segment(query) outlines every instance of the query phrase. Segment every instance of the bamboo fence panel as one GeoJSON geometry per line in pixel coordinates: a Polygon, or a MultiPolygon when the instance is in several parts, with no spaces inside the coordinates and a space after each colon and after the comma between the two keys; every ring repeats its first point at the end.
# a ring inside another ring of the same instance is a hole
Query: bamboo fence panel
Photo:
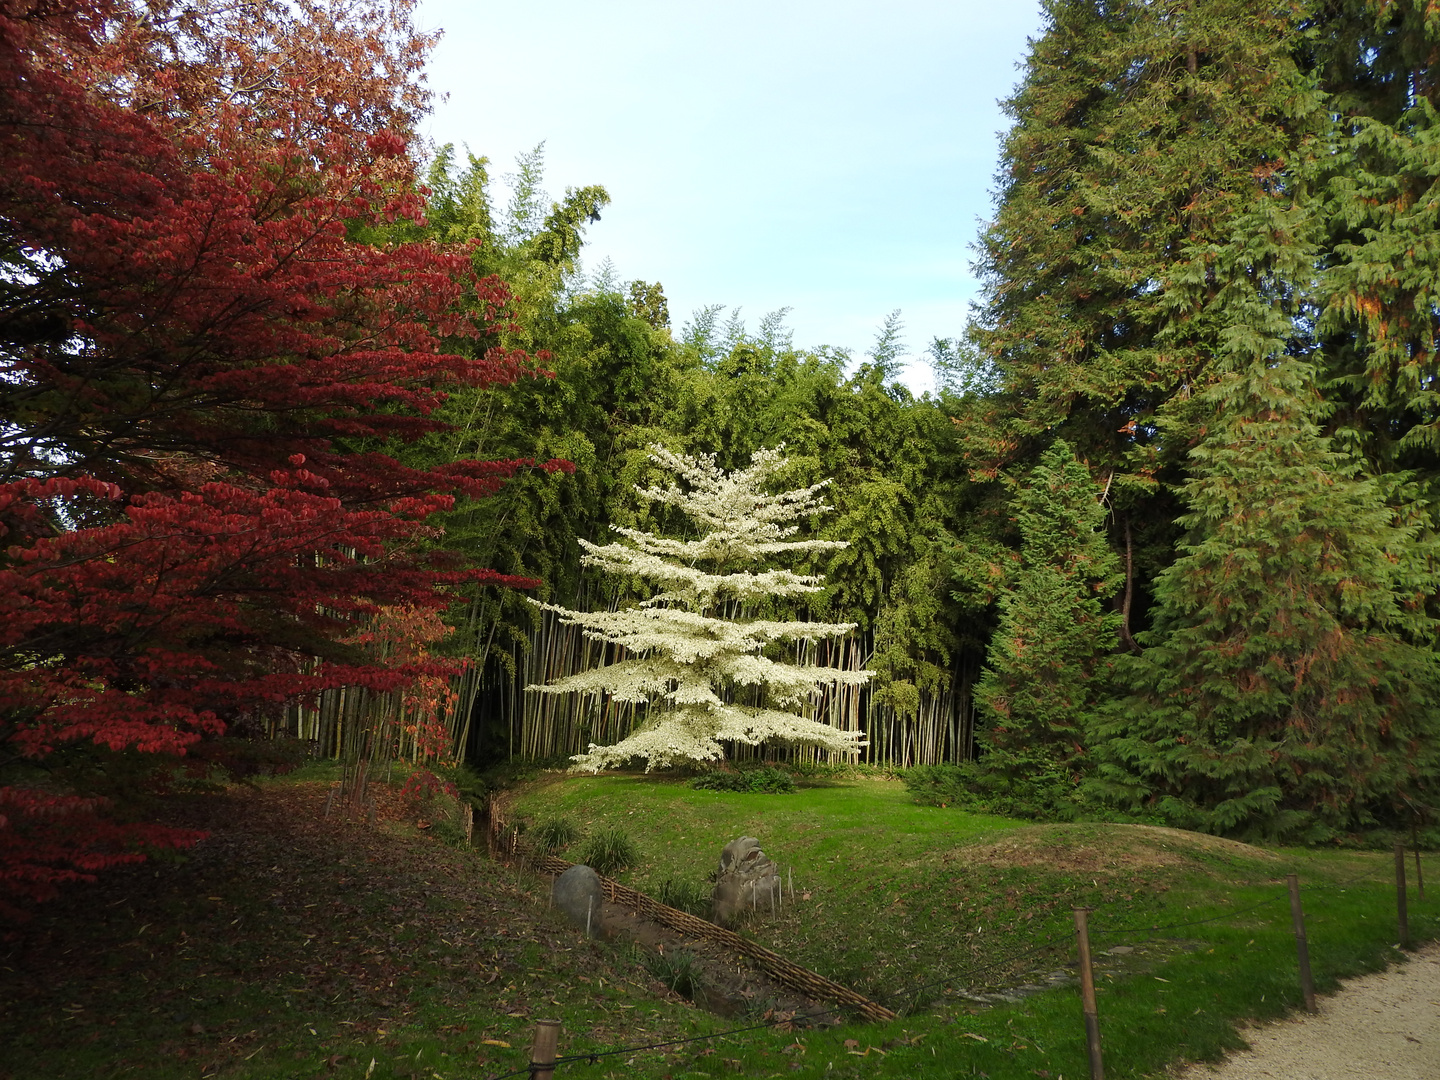
{"type": "MultiPolygon", "coordinates": [[[[609,902],[623,905],[651,920],[691,937],[712,942],[746,957],[778,983],[815,999],[827,1001],[854,1009],[868,1020],[882,1022],[896,1019],[896,1013],[844,986],[791,962],[773,951],[711,922],[661,903],[646,895],[601,875],[600,879],[609,902]]],[[[575,865],[555,856],[546,856],[530,862],[540,872],[557,875],[575,865]]]]}

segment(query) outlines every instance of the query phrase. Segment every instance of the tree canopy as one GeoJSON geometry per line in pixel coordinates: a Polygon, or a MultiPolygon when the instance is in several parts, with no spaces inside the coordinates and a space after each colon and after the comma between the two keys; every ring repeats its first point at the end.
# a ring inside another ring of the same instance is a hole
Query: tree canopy
{"type": "Polygon", "coordinates": [[[447,427],[436,413],[450,388],[506,384],[534,371],[524,353],[497,346],[476,354],[445,348],[447,340],[482,338],[507,317],[512,293],[496,279],[476,277],[464,250],[425,242],[376,245],[353,239],[360,231],[423,214],[405,147],[425,98],[417,73],[429,40],[411,29],[408,4],[291,5],[35,4],[0,3],[0,306],[5,371],[0,381],[0,594],[6,615],[0,637],[0,819],[6,888],[39,897],[60,880],[191,837],[171,829],[97,824],[100,801],[72,768],[65,786],[47,780],[85,745],[150,754],[181,755],[198,740],[273,712],[282,702],[340,684],[392,690],[434,666],[388,661],[355,642],[364,621],[388,608],[442,609],[451,583],[510,578],[434,558],[420,547],[426,520],[461,496],[488,496],[523,463],[460,457],[422,467],[402,462],[393,449],[447,427]]]}
{"type": "Polygon", "coordinates": [[[852,753],[864,744],[862,731],[842,731],[800,713],[820,686],[865,683],[872,673],[786,662],[771,655],[776,644],[835,637],[855,628],[850,624],[758,618],[746,611],[757,601],[819,593],[820,578],[786,569],[759,569],[779,555],[844,548],[845,542],[791,538],[801,526],[788,523],[830,510],[819,496],[825,482],[776,494],[765,490],[786,465],[779,450],[757,450],[748,468],[727,473],[716,466],[713,457],[691,458],[654,446],[651,459],[682,482],[636,489],[649,502],[676,507],[698,528],[694,539],[674,539],[643,530],[616,527],[625,542],[598,545],[583,541],[585,563],[614,574],[650,582],[659,590],[635,607],[615,611],[581,612],[551,606],[564,622],[580,626],[587,636],[620,647],[623,659],[528,690],[549,693],[582,693],[650,705],[637,731],[613,746],[594,745],[575,759],[578,767],[596,771],[639,757],[651,768],[722,759],[726,742],[756,745],[771,741],[816,744],[838,754],[852,753]]]}

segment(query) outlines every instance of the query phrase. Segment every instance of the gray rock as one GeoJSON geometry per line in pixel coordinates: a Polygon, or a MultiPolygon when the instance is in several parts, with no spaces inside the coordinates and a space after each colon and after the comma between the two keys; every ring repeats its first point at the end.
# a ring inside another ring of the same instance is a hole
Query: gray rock
{"type": "Polygon", "coordinates": [[[726,845],[722,852],[712,897],[712,919],[722,925],[731,925],[746,911],[769,912],[781,903],[779,867],[762,852],[758,839],[751,837],[740,837],[726,845]]]}
{"type": "Polygon", "coordinates": [[[552,901],[578,927],[592,936],[600,936],[604,903],[604,895],[600,877],[590,866],[576,865],[570,867],[557,877],[552,888],[552,901]]]}

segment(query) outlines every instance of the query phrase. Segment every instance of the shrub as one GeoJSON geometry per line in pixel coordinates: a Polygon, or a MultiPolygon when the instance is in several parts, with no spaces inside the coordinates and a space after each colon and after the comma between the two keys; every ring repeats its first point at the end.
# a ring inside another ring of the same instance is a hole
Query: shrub
{"type": "Polygon", "coordinates": [[[623,830],[612,827],[603,830],[592,837],[583,845],[578,854],[579,861],[605,876],[610,876],[638,863],[640,854],[637,846],[623,830]]]}
{"type": "Polygon", "coordinates": [[[918,766],[904,771],[903,781],[916,802],[925,805],[954,807],[973,812],[1048,821],[1074,821],[1081,810],[1076,784],[1063,770],[1052,769],[1035,776],[1017,779],[986,771],[978,763],[968,762],[963,764],[918,766]]]}
{"type": "Polygon", "coordinates": [[[902,780],[915,802],[922,805],[939,806],[952,806],[965,803],[974,797],[970,789],[970,773],[961,766],[942,764],[917,766],[905,771],[902,780]]]}
{"type": "Polygon", "coordinates": [[[700,774],[689,783],[692,788],[706,790],[776,794],[792,793],[797,789],[793,779],[787,771],[768,765],[728,771],[717,770],[700,774]]]}

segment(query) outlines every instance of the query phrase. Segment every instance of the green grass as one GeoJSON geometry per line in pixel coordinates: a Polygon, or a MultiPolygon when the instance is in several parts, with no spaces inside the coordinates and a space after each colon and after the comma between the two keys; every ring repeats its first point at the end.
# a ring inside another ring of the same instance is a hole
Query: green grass
{"type": "MultiPolygon", "coordinates": [[[[1088,1075],[1077,992],[1067,987],[984,1008],[961,993],[1012,985],[1073,963],[1073,906],[1090,905],[1107,1076],[1156,1077],[1175,1057],[1212,1058],[1239,1044],[1235,1021],[1277,1015],[1301,1002],[1283,875],[1295,871],[1304,883],[1311,956],[1322,993],[1341,976],[1379,967],[1396,954],[1391,858],[1358,852],[1261,851],[1099,824],[1039,827],[911,804],[899,783],[857,778],[810,785],[787,797],[699,791],[651,777],[541,778],[520,791],[512,810],[537,820],[568,814],[589,834],[620,827],[639,841],[642,860],[623,877],[644,890],[704,881],[728,839],[754,834],[809,898],[747,923],[744,931],[790,958],[883,1000],[903,1013],[893,1024],[786,1030],[784,1025],[561,1067],[559,1079],[757,1076],[1083,1078],[1088,1075]],[[1379,880],[1337,887],[1366,872],[1379,880]]],[[[322,819],[325,784],[282,779],[177,803],[177,823],[209,826],[213,838],[189,857],[118,872],[49,906],[14,940],[0,946],[0,1079],[365,1077],[486,1078],[522,1068],[536,1019],[562,1020],[561,1054],[601,1051],[746,1027],[765,1012],[725,1021],[665,992],[642,950],[584,939],[548,908],[540,881],[414,831],[402,813],[383,814],[393,788],[375,787],[385,821],[377,828],[322,819]]],[[[1412,936],[1435,936],[1437,905],[1411,898],[1412,936]]]]}
{"type": "MultiPolygon", "coordinates": [[[[1037,826],[913,804],[898,782],[858,779],[807,787],[788,798],[700,791],[653,776],[552,777],[529,785],[513,803],[514,813],[567,811],[593,828],[643,822],[641,861],[623,877],[643,892],[714,870],[721,846],[738,835],[755,835],[805,900],[749,922],[748,933],[792,960],[868,994],[902,1013],[894,1024],[791,1034],[778,1049],[772,1036],[737,1036],[731,1050],[669,1061],[674,1075],[955,1076],[1088,1076],[1077,993],[1072,987],[1036,993],[1015,1004],[981,1007],[961,994],[1010,987],[1074,965],[1074,907],[1090,907],[1107,1076],[1156,1076],[1177,1058],[1211,1060],[1240,1045],[1236,1021],[1280,1015],[1302,1003],[1284,875],[1301,875],[1316,987],[1333,990],[1339,977],[1382,967],[1395,956],[1395,898],[1389,857],[1357,852],[1263,851],[1184,834],[1094,824],[1037,826]],[[1336,887],[1366,873],[1371,881],[1336,887]]],[[[1437,933],[1436,905],[1411,896],[1411,931],[1418,941],[1437,933]]]]}
{"type": "Polygon", "coordinates": [[[723,844],[743,834],[761,838],[769,855],[800,873],[821,870],[829,861],[886,847],[902,858],[922,857],[937,846],[1024,826],[1005,818],[961,814],[913,804],[899,782],[860,779],[803,783],[797,796],[777,798],[770,794],[695,790],[673,780],[644,775],[574,777],[551,774],[523,788],[511,811],[533,819],[562,814],[580,821],[587,834],[609,825],[625,826],[638,837],[644,861],[627,880],[702,875],[715,869],[723,844]]]}

